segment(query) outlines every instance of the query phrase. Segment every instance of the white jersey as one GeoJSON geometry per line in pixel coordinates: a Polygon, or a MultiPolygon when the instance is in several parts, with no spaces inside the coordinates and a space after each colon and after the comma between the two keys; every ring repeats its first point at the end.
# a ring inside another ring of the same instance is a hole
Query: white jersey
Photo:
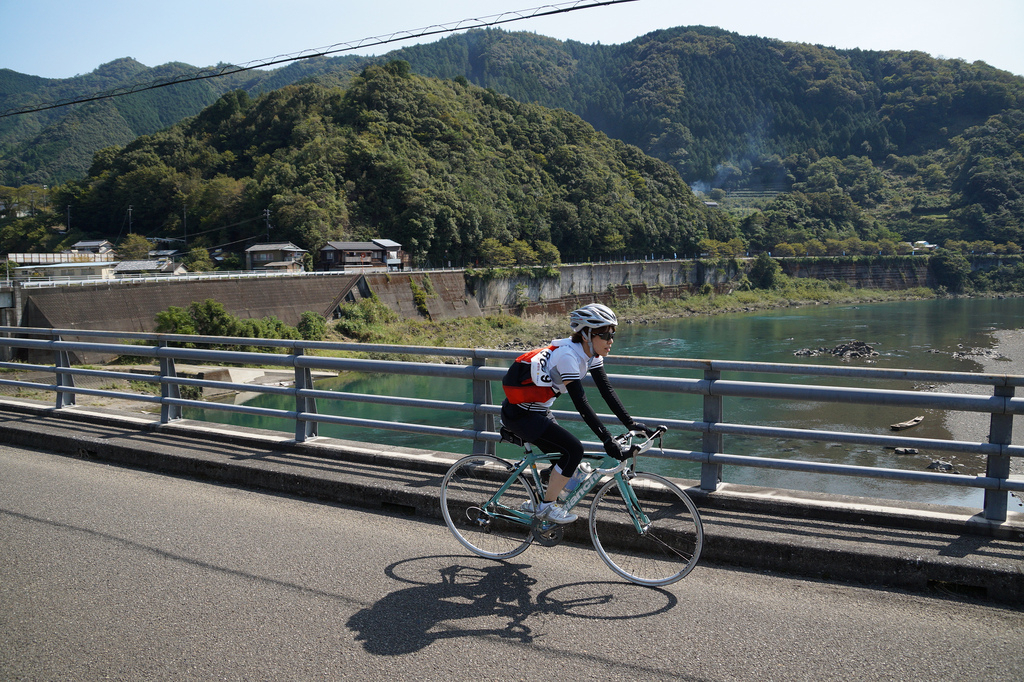
{"type": "Polygon", "coordinates": [[[527,402],[519,403],[519,407],[533,411],[548,411],[558,395],[567,392],[566,383],[582,380],[588,370],[603,366],[603,356],[587,357],[582,344],[572,342],[569,338],[552,341],[551,345],[536,352],[529,358],[531,378],[536,386],[549,386],[554,393],[547,400],[540,402],[527,402]]]}

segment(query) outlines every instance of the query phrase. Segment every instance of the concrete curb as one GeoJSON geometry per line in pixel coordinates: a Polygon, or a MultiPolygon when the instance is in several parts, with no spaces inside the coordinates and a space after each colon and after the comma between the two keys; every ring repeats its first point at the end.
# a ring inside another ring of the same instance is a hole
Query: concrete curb
{"type": "MultiPolygon", "coordinates": [[[[810,578],[977,597],[1009,604],[1024,604],[1024,515],[1015,513],[1002,525],[979,519],[975,509],[914,505],[726,485],[712,495],[690,488],[704,520],[706,539],[701,561],[810,578]]],[[[183,420],[160,426],[155,416],[114,414],[81,407],[58,410],[39,404],[0,398],[0,442],[109,463],[244,487],[439,520],[438,484],[445,471],[459,455],[322,438],[300,444],[280,433],[183,420]]],[[[590,542],[585,522],[568,526],[565,539],[585,544],[590,542]]]]}

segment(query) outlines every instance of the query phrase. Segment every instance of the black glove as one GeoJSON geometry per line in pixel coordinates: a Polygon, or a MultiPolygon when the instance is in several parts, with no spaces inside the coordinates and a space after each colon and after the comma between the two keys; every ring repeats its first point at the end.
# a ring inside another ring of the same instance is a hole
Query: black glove
{"type": "Polygon", "coordinates": [[[610,456],[621,461],[629,458],[629,452],[623,450],[617,442],[611,439],[604,442],[605,451],[610,456]]]}
{"type": "Polygon", "coordinates": [[[642,432],[648,437],[652,436],[656,433],[656,429],[648,426],[641,422],[634,421],[626,427],[631,431],[642,432]]]}

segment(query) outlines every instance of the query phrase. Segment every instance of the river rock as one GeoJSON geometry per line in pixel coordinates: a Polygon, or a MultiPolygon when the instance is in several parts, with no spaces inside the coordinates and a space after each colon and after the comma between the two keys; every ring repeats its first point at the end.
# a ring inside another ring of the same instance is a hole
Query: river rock
{"type": "Polygon", "coordinates": [[[943,472],[954,472],[954,468],[952,464],[948,462],[941,460],[935,460],[930,464],[928,465],[927,469],[932,470],[943,472]]]}
{"type": "Polygon", "coordinates": [[[994,349],[974,348],[968,350],[953,352],[952,357],[960,360],[976,358],[999,360],[1005,359],[1003,355],[994,349]]]}
{"type": "Polygon", "coordinates": [[[807,356],[812,357],[822,355],[831,355],[845,359],[856,358],[865,358],[878,356],[880,354],[866,343],[861,341],[850,341],[852,342],[840,344],[830,349],[822,347],[815,349],[804,348],[794,352],[795,356],[807,356]]]}

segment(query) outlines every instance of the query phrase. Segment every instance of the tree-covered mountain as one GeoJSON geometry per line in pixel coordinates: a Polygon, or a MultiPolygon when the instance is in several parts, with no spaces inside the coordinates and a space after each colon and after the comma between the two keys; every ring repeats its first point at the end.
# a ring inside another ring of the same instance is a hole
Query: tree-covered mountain
{"type": "MultiPolygon", "coordinates": [[[[328,82],[342,81],[358,71],[366,62],[366,58],[340,57],[329,60],[323,58],[304,60],[273,71],[252,70],[140,91],[124,96],[0,118],[0,185],[54,184],[84,176],[96,151],[112,145],[122,146],[139,136],[156,132],[197,114],[227,92],[241,88],[252,96],[304,80],[321,78],[328,82]]],[[[128,57],[104,65],[89,74],[66,79],[45,79],[0,68],[0,113],[163,82],[172,82],[197,72],[197,68],[180,62],[149,68],[128,57]]],[[[230,69],[229,65],[219,65],[208,70],[230,69]]]]}
{"type": "Polygon", "coordinates": [[[521,99],[575,112],[601,130],[674,164],[687,182],[709,182],[736,169],[722,169],[723,163],[756,165],[763,156],[786,156],[813,149],[821,156],[865,155],[877,162],[892,154],[909,155],[947,146],[950,138],[1002,111],[1024,107],[1024,79],[980,63],[935,59],[918,52],[841,50],[740,35],[713,28],[683,27],[654,32],[622,45],[607,46],[562,42],[534,34],[481,30],[398,51],[391,56],[408,60],[415,72],[448,79],[462,74],[472,82],[521,99]]]}
{"type": "Polygon", "coordinates": [[[598,131],[574,114],[516,100],[469,84],[465,78],[444,81],[412,75],[406,61],[368,67],[344,89],[314,85],[288,86],[252,100],[243,90],[228,93],[201,113],[166,130],[99,152],[86,178],[60,186],[53,195],[54,204],[75,206],[77,229],[116,240],[123,229],[123,213],[133,206],[133,224],[147,236],[181,237],[201,235],[207,245],[239,244],[265,235],[263,211],[268,209],[273,225],[269,236],[315,251],[329,240],[387,238],[400,242],[420,262],[472,262],[485,239],[554,244],[563,256],[577,260],[651,251],[693,253],[702,238],[730,239],[734,227],[725,214],[707,209],[670,166],[598,131]]]}
{"type": "MultiPolygon", "coordinates": [[[[880,239],[979,240],[1024,243],[1024,79],[981,63],[934,59],[919,52],[842,50],[741,35],[711,28],[683,27],[654,32],[622,45],[587,45],[526,33],[478,30],[399,50],[379,58],[320,58],[271,72],[252,72],[155,91],[170,96],[186,92],[175,107],[129,97],[20,121],[23,117],[0,118],[0,184],[82,176],[90,153],[107,144],[121,145],[141,132],[151,132],[186,108],[194,114],[229,88],[256,94],[297,81],[344,85],[363,65],[401,58],[417,73],[444,79],[458,78],[513,98],[575,113],[603,132],[671,165],[687,183],[712,195],[739,225],[748,246],[755,249],[841,238],[880,239]],[[755,203],[740,201],[742,193],[760,193],[755,203]]],[[[0,71],[0,110],[9,99],[41,98],[41,79],[0,71]]],[[[113,78],[106,67],[88,76],[113,78]]]]}

